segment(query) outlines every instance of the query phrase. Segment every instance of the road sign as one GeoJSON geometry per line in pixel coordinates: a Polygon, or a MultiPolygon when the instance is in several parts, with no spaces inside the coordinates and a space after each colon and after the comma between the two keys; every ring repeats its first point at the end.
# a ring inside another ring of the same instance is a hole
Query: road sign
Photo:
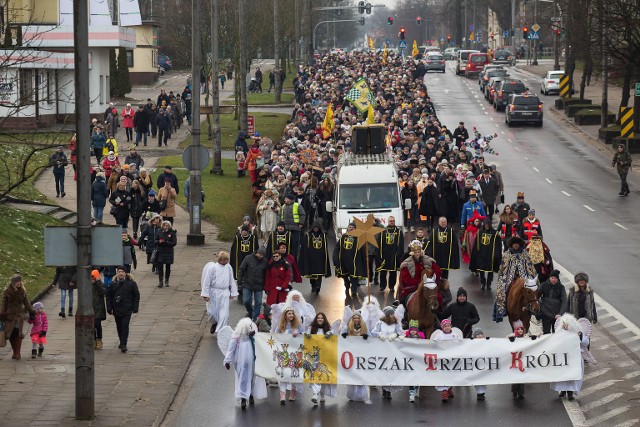
{"type": "Polygon", "coordinates": [[[636,82],[635,87],[635,96],[640,97],[640,82],[636,82]]]}
{"type": "MultiPolygon", "coordinates": [[[[620,107],[620,118],[621,138],[633,138],[634,136],[633,130],[634,130],[634,107],[620,107]]],[[[638,82],[636,85],[636,95],[638,90],[638,82]]]]}
{"type": "Polygon", "coordinates": [[[503,37],[508,38],[509,36],[509,32],[508,30],[503,32],[503,37]]]}
{"type": "Polygon", "coordinates": [[[398,44],[398,48],[401,49],[405,49],[407,46],[407,41],[405,40],[400,40],[398,44]]]}
{"type": "Polygon", "coordinates": [[[535,32],[534,31],[531,35],[531,39],[533,40],[537,40],[541,37],[539,37],[539,33],[535,32]]]}
{"type": "Polygon", "coordinates": [[[567,98],[571,96],[569,84],[570,79],[568,75],[563,75],[560,79],[560,88],[559,95],[563,98],[567,98]]]}
{"type": "Polygon", "coordinates": [[[247,119],[247,133],[252,137],[255,132],[255,117],[253,116],[248,116],[247,119]]]}
{"type": "Polygon", "coordinates": [[[474,26],[472,23],[469,27],[469,29],[472,33],[473,32],[475,27],[474,26]]]}
{"type": "Polygon", "coordinates": [[[386,46],[391,46],[391,40],[387,38],[385,41],[386,46]]]}
{"type": "Polygon", "coordinates": [[[531,27],[534,32],[538,32],[539,31],[541,27],[536,23],[534,23],[531,27]]]}
{"type": "Polygon", "coordinates": [[[204,170],[208,166],[210,159],[209,151],[204,147],[200,145],[198,146],[189,145],[183,152],[183,162],[185,167],[190,170],[204,170]],[[194,155],[196,149],[198,149],[199,157],[199,164],[194,164],[193,161],[195,157],[194,155]]]}

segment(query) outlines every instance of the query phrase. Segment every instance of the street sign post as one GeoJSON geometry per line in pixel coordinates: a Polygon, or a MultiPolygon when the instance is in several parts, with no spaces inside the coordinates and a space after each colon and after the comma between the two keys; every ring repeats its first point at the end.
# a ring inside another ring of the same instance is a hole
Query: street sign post
{"type": "Polygon", "coordinates": [[[506,38],[510,37],[509,36],[509,31],[504,31],[503,33],[503,37],[506,38]]]}
{"type": "Polygon", "coordinates": [[[531,28],[532,28],[534,32],[538,32],[539,31],[541,27],[536,23],[534,23],[531,28]]]}
{"type": "Polygon", "coordinates": [[[182,157],[184,166],[190,170],[198,170],[202,171],[208,166],[210,159],[210,155],[208,150],[204,147],[200,145],[190,145],[184,149],[182,157]],[[198,163],[195,163],[197,157],[198,163]],[[197,156],[195,151],[198,151],[197,156]]]}
{"type": "Polygon", "coordinates": [[[533,40],[537,40],[541,37],[539,37],[539,33],[537,32],[533,32],[531,35],[531,39],[533,40]]]}
{"type": "Polygon", "coordinates": [[[406,40],[400,40],[398,44],[398,48],[401,49],[406,49],[407,45],[407,44],[406,40]]]}

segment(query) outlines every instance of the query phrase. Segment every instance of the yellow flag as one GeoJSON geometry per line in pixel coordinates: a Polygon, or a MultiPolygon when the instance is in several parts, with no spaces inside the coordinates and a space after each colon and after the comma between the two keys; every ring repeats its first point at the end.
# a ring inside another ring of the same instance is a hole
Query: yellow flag
{"type": "Polygon", "coordinates": [[[412,53],[412,57],[415,57],[419,55],[419,51],[418,49],[417,42],[415,39],[413,42],[412,53]]]}
{"type": "Polygon", "coordinates": [[[382,63],[384,65],[388,64],[387,63],[388,52],[387,49],[386,44],[384,44],[383,52],[382,63]]]}
{"type": "Polygon", "coordinates": [[[333,118],[334,115],[332,103],[329,103],[325,117],[322,127],[322,132],[324,140],[325,139],[329,138],[332,133],[335,126],[335,122],[333,118]]]}
{"type": "Polygon", "coordinates": [[[374,42],[371,36],[370,38],[369,36],[368,41],[369,48],[373,50],[375,46],[374,47],[374,42]]]}
{"type": "Polygon", "coordinates": [[[368,125],[374,124],[374,114],[375,116],[374,110],[372,104],[369,104],[368,110],[367,117],[365,124],[368,125]]]}

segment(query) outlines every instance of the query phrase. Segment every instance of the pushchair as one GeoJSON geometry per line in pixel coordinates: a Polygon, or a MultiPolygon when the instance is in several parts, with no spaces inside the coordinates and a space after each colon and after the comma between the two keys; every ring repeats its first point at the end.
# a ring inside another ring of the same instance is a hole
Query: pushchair
{"type": "Polygon", "coordinates": [[[250,84],[248,88],[249,92],[254,93],[258,92],[259,91],[259,87],[258,83],[257,78],[253,77],[252,76],[250,84]]]}

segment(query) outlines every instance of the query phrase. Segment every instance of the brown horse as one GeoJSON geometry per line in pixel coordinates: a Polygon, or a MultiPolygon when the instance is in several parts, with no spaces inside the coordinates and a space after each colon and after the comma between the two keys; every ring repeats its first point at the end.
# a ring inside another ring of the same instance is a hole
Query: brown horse
{"type": "Polygon", "coordinates": [[[409,295],[406,300],[407,312],[407,316],[409,320],[419,320],[419,330],[423,332],[428,340],[435,329],[437,322],[435,312],[438,308],[438,300],[437,298],[438,292],[437,288],[431,289],[424,285],[428,281],[432,283],[436,280],[434,275],[431,279],[428,275],[432,272],[424,269],[421,282],[418,286],[417,290],[409,295]]]}
{"type": "MultiPolygon", "coordinates": [[[[506,307],[510,325],[513,330],[513,321],[521,320],[524,327],[525,333],[528,333],[530,325],[530,319],[532,314],[534,315],[539,312],[540,306],[539,298],[541,294],[539,287],[534,291],[525,285],[525,278],[516,278],[509,288],[506,298],[506,307]]],[[[529,279],[529,282],[533,282],[537,279],[529,279]]]]}

